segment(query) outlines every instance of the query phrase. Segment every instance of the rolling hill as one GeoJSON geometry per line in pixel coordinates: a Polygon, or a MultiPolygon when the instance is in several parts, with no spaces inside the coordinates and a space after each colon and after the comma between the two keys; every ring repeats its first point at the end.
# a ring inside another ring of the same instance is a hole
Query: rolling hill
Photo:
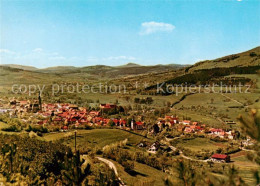
{"type": "Polygon", "coordinates": [[[17,65],[0,65],[0,66],[5,67],[14,68],[12,69],[17,69],[34,72],[52,74],[60,74],[58,75],[68,74],[72,75],[74,74],[87,75],[95,77],[117,78],[136,75],[152,73],[157,73],[166,72],[170,70],[175,70],[180,69],[185,67],[187,66],[181,65],[177,65],[173,64],[169,65],[164,65],[144,66],[133,63],[128,63],[128,64],[120,66],[109,66],[103,65],[87,66],[83,67],[65,66],[47,67],[49,68],[40,69],[33,67],[17,65]]]}
{"type": "MultiPolygon", "coordinates": [[[[209,78],[217,78],[223,76],[227,76],[231,74],[246,74],[248,70],[248,74],[256,73],[260,66],[260,47],[256,47],[256,48],[243,52],[222,57],[216,59],[199,62],[191,66],[174,64],[164,65],[145,66],[133,63],[129,63],[121,66],[112,66],[100,65],[80,67],[68,66],[49,67],[44,69],[39,69],[34,67],[18,65],[0,65],[0,73],[2,77],[13,79],[13,83],[15,79],[22,81],[26,77],[35,77],[35,79],[41,79],[43,80],[51,78],[52,80],[85,81],[90,81],[116,79],[118,83],[122,81],[127,82],[145,81],[151,84],[158,81],[178,82],[189,81],[193,83],[195,81],[205,81],[209,78]]],[[[2,83],[7,83],[6,81],[2,83]]]]}
{"type": "Polygon", "coordinates": [[[236,67],[236,66],[240,67],[255,66],[260,66],[260,46],[257,47],[247,51],[235,54],[230,55],[212,60],[207,60],[199,62],[191,66],[186,69],[186,72],[190,72],[203,69],[222,68],[236,67]]]}
{"type": "Polygon", "coordinates": [[[38,70],[38,68],[31,66],[27,66],[15,64],[1,64],[0,66],[4,66],[12,68],[20,69],[24,70],[33,71],[38,70]]]}

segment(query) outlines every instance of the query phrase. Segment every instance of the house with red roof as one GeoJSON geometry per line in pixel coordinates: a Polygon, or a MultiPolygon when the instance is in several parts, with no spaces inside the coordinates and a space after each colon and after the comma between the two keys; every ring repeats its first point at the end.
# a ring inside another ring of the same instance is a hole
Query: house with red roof
{"type": "Polygon", "coordinates": [[[224,163],[225,162],[230,162],[230,156],[225,154],[213,154],[211,157],[212,162],[213,161],[222,162],[224,163]]]}
{"type": "Polygon", "coordinates": [[[116,105],[112,104],[100,104],[100,108],[103,109],[112,109],[118,107],[116,105]]]}
{"type": "Polygon", "coordinates": [[[68,130],[68,126],[62,126],[61,129],[61,131],[67,131],[68,130]]]}
{"type": "Polygon", "coordinates": [[[144,122],[138,121],[136,123],[136,130],[142,130],[144,127],[144,122]]]}
{"type": "Polygon", "coordinates": [[[24,101],[18,101],[18,102],[20,106],[24,106],[28,104],[28,101],[26,100],[22,100],[24,101]]]}
{"type": "Polygon", "coordinates": [[[191,123],[191,121],[189,120],[183,120],[181,123],[185,125],[190,125],[191,123]]]}
{"type": "Polygon", "coordinates": [[[79,124],[88,124],[90,122],[85,118],[80,119],[78,120],[79,124]]]}
{"type": "Polygon", "coordinates": [[[222,129],[218,129],[212,128],[208,131],[210,131],[210,135],[217,136],[221,138],[224,138],[225,134],[225,131],[222,129]]]}
{"type": "Polygon", "coordinates": [[[73,104],[71,104],[67,107],[69,107],[69,109],[73,109],[77,110],[78,108],[78,106],[73,104]]]}
{"type": "Polygon", "coordinates": [[[184,130],[185,133],[193,133],[194,132],[194,128],[193,128],[190,126],[186,126],[184,130]]]}
{"type": "Polygon", "coordinates": [[[53,124],[63,124],[64,122],[64,120],[60,117],[54,117],[53,121],[52,119],[53,124]]]}
{"type": "Polygon", "coordinates": [[[39,125],[43,125],[43,121],[38,121],[37,124],[39,125]]]}
{"type": "Polygon", "coordinates": [[[112,120],[115,124],[117,127],[119,124],[120,120],[118,119],[112,119],[112,120]]]}
{"type": "Polygon", "coordinates": [[[119,122],[119,126],[122,127],[126,127],[126,120],[120,119],[119,122]]]}
{"type": "Polygon", "coordinates": [[[93,117],[100,116],[100,111],[93,111],[89,112],[89,115],[93,117]]]}
{"type": "Polygon", "coordinates": [[[131,129],[134,130],[142,130],[144,127],[144,122],[138,121],[137,122],[133,120],[131,122],[131,129]]]}

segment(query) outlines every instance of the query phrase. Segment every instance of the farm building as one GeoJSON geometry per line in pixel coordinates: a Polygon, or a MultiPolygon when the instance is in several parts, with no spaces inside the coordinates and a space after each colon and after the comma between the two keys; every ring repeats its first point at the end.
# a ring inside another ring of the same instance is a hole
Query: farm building
{"type": "Polygon", "coordinates": [[[230,156],[229,156],[225,154],[213,154],[211,158],[213,161],[226,162],[230,162],[230,156]]]}

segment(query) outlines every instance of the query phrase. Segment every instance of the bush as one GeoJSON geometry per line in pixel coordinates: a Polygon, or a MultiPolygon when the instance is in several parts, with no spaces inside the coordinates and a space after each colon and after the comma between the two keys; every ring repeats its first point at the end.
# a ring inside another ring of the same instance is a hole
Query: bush
{"type": "Polygon", "coordinates": [[[21,130],[22,129],[17,129],[19,128],[15,125],[11,125],[11,126],[1,129],[2,131],[11,132],[20,132],[21,130]]]}
{"type": "Polygon", "coordinates": [[[26,130],[27,132],[31,132],[32,131],[36,133],[38,132],[43,133],[48,133],[48,129],[47,128],[42,126],[38,127],[32,127],[30,124],[29,126],[26,130]]]}
{"type": "Polygon", "coordinates": [[[122,166],[123,166],[125,171],[128,173],[132,173],[134,169],[134,162],[132,161],[124,161],[126,162],[122,162],[122,166]]]}

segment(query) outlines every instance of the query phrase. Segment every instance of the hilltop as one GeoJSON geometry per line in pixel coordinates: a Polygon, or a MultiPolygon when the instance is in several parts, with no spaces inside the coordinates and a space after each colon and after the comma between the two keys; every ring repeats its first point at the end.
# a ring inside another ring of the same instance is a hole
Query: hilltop
{"type": "Polygon", "coordinates": [[[191,72],[197,70],[205,69],[220,68],[224,68],[237,67],[235,66],[241,67],[256,66],[260,66],[260,46],[257,47],[247,51],[222,57],[212,60],[207,60],[199,62],[187,68],[186,72],[191,72]]]}
{"type": "Polygon", "coordinates": [[[20,69],[24,70],[33,71],[38,70],[38,68],[32,66],[28,66],[15,64],[1,64],[0,66],[4,66],[12,68],[20,69]]]}
{"type": "Polygon", "coordinates": [[[124,67],[122,68],[129,67],[138,67],[142,65],[138,65],[140,64],[129,62],[131,63],[128,63],[124,65],[118,66],[119,67],[124,67]]]}

